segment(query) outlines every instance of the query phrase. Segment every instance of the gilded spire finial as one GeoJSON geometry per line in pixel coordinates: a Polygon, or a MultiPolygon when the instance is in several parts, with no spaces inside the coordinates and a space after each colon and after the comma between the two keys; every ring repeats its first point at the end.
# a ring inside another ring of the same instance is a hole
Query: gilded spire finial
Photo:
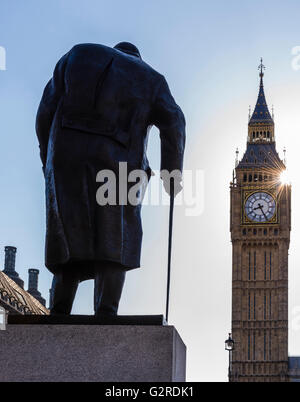
{"type": "Polygon", "coordinates": [[[261,62],[259,66],[258,65],[258,69],[260,70],[260,78],[262,79],[264,75],[265,66],[263,64],[263,58],[261,58],[260,62],[261,60],[261,62]]]}
{"type": "Polygon", "coordinates": [[[239,163],[239,150],[240,149],[236,148],[236,156],[235,167],[237,167],[239,163]]]}

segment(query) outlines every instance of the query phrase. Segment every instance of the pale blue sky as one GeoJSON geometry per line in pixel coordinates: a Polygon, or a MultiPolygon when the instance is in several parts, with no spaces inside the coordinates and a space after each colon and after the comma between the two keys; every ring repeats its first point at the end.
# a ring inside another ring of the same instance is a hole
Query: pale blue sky
{"type": "MultiPolygon", "coordinates": [[[[254,0],[250,2],[214,0],[207,2],[199,0],[113,0],[109,1],[93,0],[52,0],[48,2],[37,0],[0,1],[0,45],[7,49],[7,71],[0,71],[0,178],[1,198],[0,221],[0,260],[3,266],[4,245],[18,246],[17,270],[27,282],[27,269],[32,267],[41,269],[40,286],[43,296],[48,296],[51,279],[43,264],[45,220],[44,215],[44,187],[37,142],[34,129],[35,115],[43,88],[50,77],[57,60],[76,43],[91,42],[112,46],[121,40],[131,41],[139,47],[144,60],[166,76],[174,96],[186,115],[187,125],[187,143],[185,167],[189,169],[203,169],[205,176],[205,209],[201,216],[194,218],[185,217],[183,207],[176,208],[174,226],[174,246],[170,322],[176,326],[188,348],[188,379],[196,381],[226,380],[228,357],[224,350],[224,341],[230,328],[231,290],[231,247],[229,233],[229,187],[237,145],[243,152],[246,145],[248,104],[255,105],[258,88],[258,75],[257,68],[261,55],[267,68],[265,78],[266,97],[269,105],[275,104],[276,130],[279,152],[285,144],[288,149],[288,160],[293,182],[293,230],[290,254],[290,310],[292,314],[300,303],[300,276],[298,268],[300,264],[300,250],[296,248],[300,237],[300,198],[298,170],[300,135],[300,72],[291,68],[291,49],[300,44],[299,16],[300,12],[300,1],[254,0]]],[[[120,309],[121,314],[156,314],[164,311],[168,209],[164,207],[144,207],[144,242],[142,260],[143,269],[129,273],[120,309]]],[[[78,313],[91,313],[92,304],[91,283],[81,285],[74,309],[78,313]]],[[[155,129],[149,145],[149,158],[154,169],[159,168],[159,143],[155,129]]],[[[292,324],[290,348],[292,354],[300,353],[299,331],[292,324]]]]}

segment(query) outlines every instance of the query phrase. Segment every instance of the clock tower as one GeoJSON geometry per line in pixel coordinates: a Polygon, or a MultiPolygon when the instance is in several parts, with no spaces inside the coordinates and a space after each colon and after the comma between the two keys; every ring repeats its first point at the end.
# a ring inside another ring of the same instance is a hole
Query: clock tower
{"type": "Polygon", "coordinates": [[[266,102],[263,83],[264,67],[261,60],[259,94],[253,114],[249,116],[247,146],[246,151],[241,161],[237,161],[230,190],[231,201],[230,226],[232,245],[232,334],[235,344],[230,367],[230,381],[249,382],[269,382],[288,381],[288,254],[291,225],[291,186],[282,180],[286,165],[280,158],[276,150],[274,123],[266,102]]]}

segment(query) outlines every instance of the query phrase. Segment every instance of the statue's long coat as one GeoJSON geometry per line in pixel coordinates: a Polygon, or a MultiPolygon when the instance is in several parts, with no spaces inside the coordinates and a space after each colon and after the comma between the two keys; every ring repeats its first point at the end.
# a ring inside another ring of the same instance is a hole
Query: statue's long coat
{"type": "MultiPolygon", "coordinates": [[[[82,44],[74,47],[58,62],[52,78],[45,88],[37,115],[36,127],[46,183],[46,200],[47,222],[46,245],[46,266],[55,273],[57,264],[64,264],[70,261],[89,261],[108,260],[121,263],[125,269],[139,268],[142,236],[140,210],[142,206],[122,205],[99,206],[96,201],[96,193],[101,183],[96,183],[96,174],[103,169],[110,169],[118,174],[119,162],[128,162],[128,170],[143,169],[149,177],[151,172],[146,155],[147,139],[149,129],[153,124],[160,130],[161,146],[161,169],[182,169],[185,138],[185,122],[183,114],[174,101],[164,77],[155,71],[139,58],[105,46],[92,44],[82,44]]],[[[86,271],[82,276],[90,276],[86,271]]]]}

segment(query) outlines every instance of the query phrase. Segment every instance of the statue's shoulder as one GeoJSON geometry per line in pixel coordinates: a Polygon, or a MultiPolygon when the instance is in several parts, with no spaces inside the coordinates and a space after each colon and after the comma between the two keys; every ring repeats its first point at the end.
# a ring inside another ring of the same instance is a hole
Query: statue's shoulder
{"type": "Polygon", "coordinates": [[[139,73],[138,75],[144,75],[154,83],[159,82],[165,77],[157,71],[151,66],[143,60],[130,55],[126,54],[115,49],[101,44],[87,43],[82,43],[74,46],[70,51],[71,58],[70,59],[74,61],[92,59],[96,60],[100,57],[108,58],[113,57],[127,70],[129,65],[133,75],[134,74],[139,73]]]}
{"type": "Polygon", "coordinates": [[[113,54],[115,50],[110,47],[101,44],[87,43],[81,43],[83,44],[78,44],[74,46],[73,47],[70,51],[70,53],[76,54],[89,53],[91,56],[93,53],[97,54],[101,53],[105,53],[109,54],[109,53],[113,54]]]}
{"type": "Polygon", "coordinates": [[[132,66],[133,74],[137,73],[142,76],[144,74],[147,78],[148,82],[150,79],[154,84],[160,82],[165,77],[152,67],[152,66],[142,59],[136,58],[136,57],[125,54],[126,55],[121,55],[121,58],[125,58],[125,59],[130,61],[130,65],[132,66]]]}

